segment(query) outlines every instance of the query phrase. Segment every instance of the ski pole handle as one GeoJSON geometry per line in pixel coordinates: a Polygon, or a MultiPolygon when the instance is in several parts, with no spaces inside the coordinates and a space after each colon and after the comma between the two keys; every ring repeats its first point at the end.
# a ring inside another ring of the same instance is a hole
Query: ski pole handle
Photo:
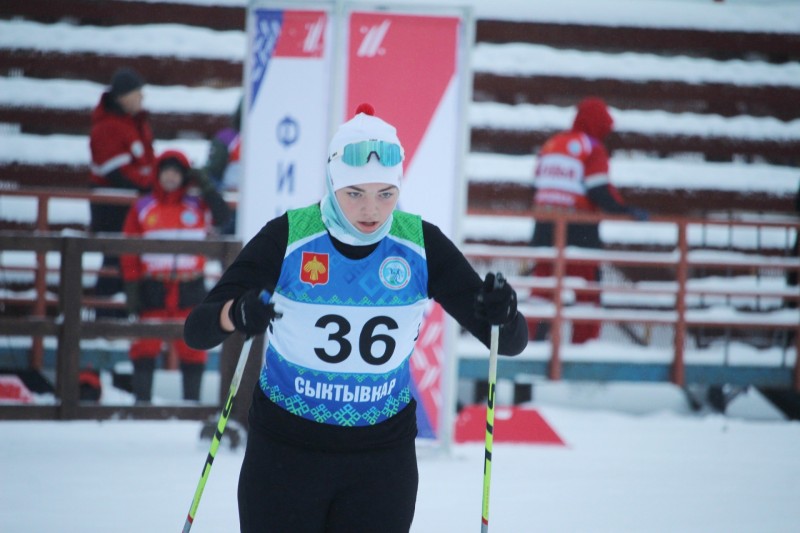
{"type": "MultiPolygon", "coordinates": [[[[484,475],[482,509],[481,533],[488,533],[489,519],[489,510],[493,439],[494,434],[495,402],[497,375],[497,362],[499,346],[499,325],[492,325],[490,332],[490,347],[487,408],[487,417],[485,441],[484,475]]],[[[507,281],[499,271],[494,278],[493,290],[497,290],[503,287],[507,281]]]]}

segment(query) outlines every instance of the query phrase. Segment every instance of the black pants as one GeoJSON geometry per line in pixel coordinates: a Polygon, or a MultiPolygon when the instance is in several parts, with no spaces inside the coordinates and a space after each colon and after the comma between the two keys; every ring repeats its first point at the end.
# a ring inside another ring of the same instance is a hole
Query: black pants
{"type": "MultiPolygon", "coordinates": [[[[92,232],[122,232],[125,218],[129,209],[127,205],[92,204],[90,206],[91,215],[90,228],[92,232]]],[[[94,292],[96,296],[109,297],[123,291],[122,279],[118,276],[98,276],[94,292]]],[[[120,309],[111,309],[97,308],[96,313],[96,318],[123,318],[128,316],[127,311],[120,309]]],[[[119,268],[119,256],[103,255],[102,268],[119,268]]]]}
{"type": "Polygon", "coordinates": [[[418,474],[414,440],[394,448],[347,453],[309,450],[287,445],[270,438],[256,427],[251,426],[239,480],[238,499],[241,533],[408,533],[413,519],[418,483],[418,474]]]}

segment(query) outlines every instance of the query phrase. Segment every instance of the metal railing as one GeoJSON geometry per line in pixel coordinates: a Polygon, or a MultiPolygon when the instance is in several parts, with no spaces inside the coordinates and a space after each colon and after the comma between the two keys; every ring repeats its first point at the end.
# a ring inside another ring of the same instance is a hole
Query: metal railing
{"type": "MultiPolygon", "coordinates": [[[[751,253],[735,252],[717,253],[690,248],[688,236],[690,227],[712,225],[733,228],[775,229],[797,234],[800,229],[800,220],[723,220],[683,217],[657,217],[651,222],[675,224],[677,232],[677,243],[673,251],[621,251],[580,249],[566,246],[566,229],[571,222],[598,223],[604,220],[631,220],[607,215],[543,212],[529,214],[470,211],[476,215],[532,216],[538,221],[553,222],[555,245],[551,248],[470,244],[461,247],[466,256],[484,269],[500,262],[516,264],[516,272],[530,271],[530,264],[545,261],[553,266],[552,278],[540,279],[524,275],[510,276],[509,281],[518,289],[546,289],[551,293],[551,305],[519,305],[531,324],[538,321],[550,323],[550,347],[545,366],[510,364],[513,360],[507,360],[506,378],[523,369],[527,372],[542,371],[549,379],[576,378],[580,371],[564,376],[562,329],[566,323],[664,324],[672,326],[674,331],[672,358],[668,375],[658,374],[655,379],[666,379],[680,386],[687,384],[687,365],[685,359],[687,332],[690,328],[713,327],[765,330],[782,330],[794,333],[794,351],[800,354],[800,312],[795,308],[769,313],[709,313],[690,309],[686,302],[692,297],[715,296],[765,298],[798,304],[800,300],[800,288],[787,286],[779,289],[763,286],[744,290],[731,283],[726,286],[692,287],[690,272],[696,269],[719,269],[752,273],[766,270],[784,273],[791,271],[800,273],[800,256],[777,256],[759,249],[751,253]],[[674,280],[671,286],[656,288],[630,283],[621,284],[597,283],[568,283],[566,264],[601,265],[622,268],[647,268],[670,272],[674,280]],[[567,291],[608,295],[612,294],[667,295],[673,300],[673,309],[657,311],[638,309],[603,309],[600,313],[584,308],[570,308],[563,297],[567,291]]],[[[788,369],[757,369],[755,378],[768,384],[800,391],[800,367],[795,360],[788,369]]],[[[701,372],[692,367],[692,381],[708,375],[708,367],[701,372]]],[[[483,371],[483,361],[478,361],[474,373],[479,376],[483,371]]],[[[729,371],[713,379],[732,379],[729,371]]],[[[642,380],[648,380],[646,368],[642,365],[642,380]]]]}

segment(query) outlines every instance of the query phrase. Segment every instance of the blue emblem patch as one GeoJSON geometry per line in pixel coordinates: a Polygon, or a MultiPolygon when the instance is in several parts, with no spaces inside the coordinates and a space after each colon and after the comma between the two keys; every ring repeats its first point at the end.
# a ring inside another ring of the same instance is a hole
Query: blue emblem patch
{"type": "Polygon", "coordinates": [[[403,288],[409,283],[410,279],[411,270],[407,261],[403,258],[394,256],[386,258],[381,264],[379,274],[382,284],[391,290],[398,290],[403,288]]]}
{"type": "Polygon", "coordinates": [[[184,210],[181,214],[181,221],[183,225],[188,226],[193,226],[197,224],[198,218],[194,212],[190,210],[184,210]]]}

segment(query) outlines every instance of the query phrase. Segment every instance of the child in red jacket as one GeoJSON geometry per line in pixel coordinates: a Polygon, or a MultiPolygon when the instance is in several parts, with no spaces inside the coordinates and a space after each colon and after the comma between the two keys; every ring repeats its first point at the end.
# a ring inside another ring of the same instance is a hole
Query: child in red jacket
{"type": "MultiPolygon", "coordinates": [[[[230,215],[227,206],[208,179],[202,174],[193,173],[188,159],[179,151],[170,150],[163,153],[157,160],[156,177],[152,191],[135,202],[125,219],[123,234],[133,237],[196,240],[207,238],[213,224],[222,225],[230,215]],[[203,199],[188,192],[191,176],[197,176],[203,193],[203,199]]],[[[121,266],[129,312],[143,319],[184,319],[195,305],[201,302],[206,294],[204,275],[205,258],[199,255],[147,253],[139,255],[122,255],[121,266]]],[[[131,343],[130,356],[134,366],[133,391],[137,402],[150,402],[156,359],[162,351],[163,340],[155,338],[142,338],[131,343]]],[[[207,358],[207,352],[190,348],[180,338],[172,341],[179,358],[183,384],[183,399],[199,401],[201,381],[207,358]]]]}

